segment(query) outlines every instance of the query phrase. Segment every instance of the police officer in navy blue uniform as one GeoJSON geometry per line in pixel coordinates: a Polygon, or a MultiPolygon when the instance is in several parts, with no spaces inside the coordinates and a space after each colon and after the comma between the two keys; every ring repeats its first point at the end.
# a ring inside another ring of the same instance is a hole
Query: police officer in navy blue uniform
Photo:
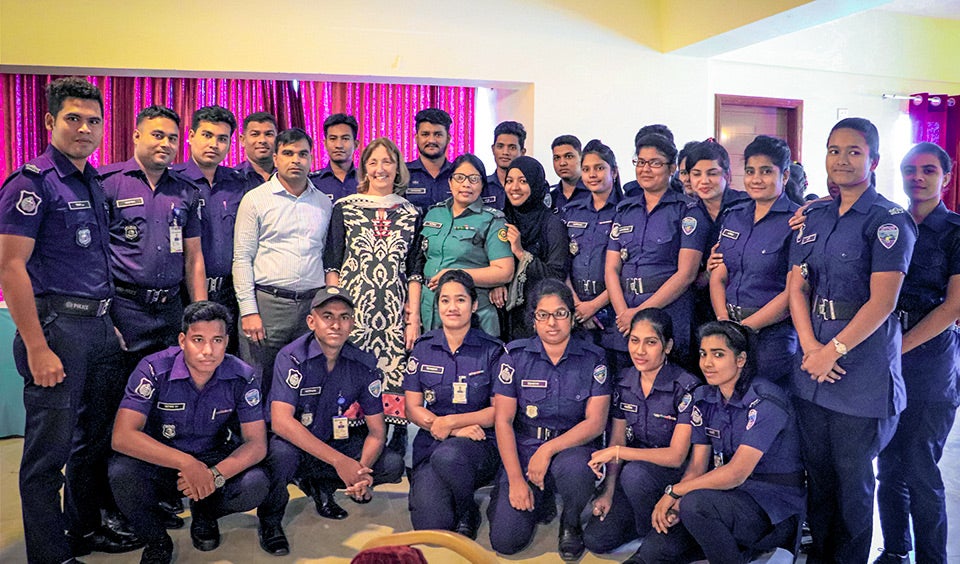
{"type": "Polygon", "coordinates": [[[354,160],[359,126],[355,117],[341,113],[329,115],[324,121],[324,147],[329,159],[328,165],[316,172],[310,173],[309,178],[316,188],[325,193],[333,203],[343,197],[357,193],[358,182],[354,160]]]}
{"type": "Polygon", "coordinates": [[[26,419],[19,483],[28,562],[69,562],[73,556],[65,529],[75,538],[73,549],[82,554],[96,549],[122,553],[140,545],[114,536],[100,526],[99,498],[107,484],[99,485],[96,465],[109,449],[109,427],[113,418],[101,401],[104,392],[115,386],[121,387],[124,377],[119,366],[120,347],[109,312],[114,291],[109,266],[109,234],[105,202],[94,169],[85,159],[99,147],[103,131],[102,95],[98,89],[80,78],[63,78],[48,84],[46,126],[51,133],[50,143],[43,153],[9,176],[0,190],[0,286],[17,330],[13,350],[18,372],[23,376],[26,419]],[[60,470],[66,465],[66,485],[62,511],[59,491],[65,480],[60,470]]]}
{"type": "Polygon", "coordinates": [[[512,163],[517,157],[525,155],[525,143],[527,132],[521,123],[514,121],[503,121],[496,126],[494,132],[494,142],[491,147],[496,167],[493,173],[487,177],[487,183],[481,194],[481,199],[484,205],[500,210],[504,210],[506,199],[504,187],[507,173],[512,163]]]}
{"type": "Polygon", "coordinates": [[[753,554],[785,545],[792,546],[805,505],[804,473],[801,461],[797,424],[789,400],[780,387],[762,379],[756,379],[747,329],[730,321],[710,322],[700,329],[700,366],[708,384],[695,390],[690,416],[693,450],[689,464],[681,480],[666,487],[653,512],[652,521],[653,529],[627,563],[688,562],[705,558],[710,562],[723,563],[748,562],[753,554]]]}
{"type": "Polygon", "coordinates": [[[582,179],[581,164],[582,145],[579,139],[573,135],[561,135],[554,139],[551,145],[553,157],[553,168],[560,180],[556,185],[551,186],[549,192],[551,208],[556,212],[561,212],[567,204],[577,200],[589,199],[590,193],[582,179]]]}
{"type": "Polygon", "coordinates": [[[693,304],[692,285],[708,242],[708,220],[699,207],[668,187],[675,166],[676,148],[668,138],[658,134],[649,134],[639,139],[635,162],[638,182],[643,191],[640,196],[624,200],[618,206],[606,254],[605,280],[611,303],[617,314],[616,323],[620,334],[603,342],[605,347],[617,350],[624,356],[627,349],[625,336],[634,315],[641,309],[649,307],[662,308],[672,317],[675,331],[675,345],[678,358],[686,358],[690,347],[690,329],[693,304]]]}
{"type": "Polygon", "coordinates": [[[276,149],[275,142],[278,130],[276,119],[271,113],[261,111],[252,113],[246,116],[243,121],[243,130],[240,136],[240,143],[244,150],[245,160],[234,169],[240,172],[254,188],[267,181],[275,170],[273,157],[276,149]]]}
{"type": "Polygon", "coordinates": [[[167,170],[179,147],[179,116],[171,109],[161,106],[150,106],[139,112],[134,137],[134,158],[104,167],[100,175],[110,212],[110,242],[111,262],[117,294],[114,309],[115,322],[128,351],[129,370],[146,354],[175,345],[183,309],[179,291],[183,280],[192,301],[207,299],[205,270],[200,238],[199,192],[195,186],[175,172],[167,170]]]}
{"type": "Polygon", "coordinates": [[[809,482],[810,502],[807,520],[814,540],[809,553],[812,561],[867,562],[872,534],[873,494],[875,483],[872,461],[890,440],[906,401],[901,373],[901,326],[893,312],[899,290],[913,252],[918,229],[908,213],[876,192],[873,173],[879,159],[879,135],[874,125],[863,118],[848,118],[835,124],[827,144],[826,166],[829,179],[840,188],[839,198],[810,206],[806,222],[792,243],[790,259],[793,266],[788,283],[790,310],[801,348],[790,383],[801,431],[801,444],[809,482]]]}
{"type": "MultiPolygon", "coordinates": [[[[613,151],[598,140],[592,140],[587,144],[582,157],[582,176],[580,180],[587,188],[587,198],[578,197],[563,207],[560,214],[565,223],[569,237],[569,251],[572,256],[569,280],[574,290],[575,320],[586,328],[595,344],[601,345],[602,335],[607,334],[607,341],[618,338],[615,313],[610,303],[603,274],[609,237],[620,196],[619,172],[613,151]]],[[[613,373],[617,371],[615,354],[607,354],[608,369],[613,373]]]]}
{"type": "Polygon", "coordinates": [[[744,151],[745,165],[744,185],[752,200],[733,206],[717,222],[720,229],[718,251],[723,261],[710,273],[710,295],[716,319],[728,319],[741,323],[759,332],[755,355],[758,367],[758,375],[785,387],[793,367],[782,359],[795,355],[798,345],[796,333],[789,318],[786,288],[786,277],[789,265],[790,238],[795,234],[787,222],[799,207],[789,200],[784,189],[785,182],[789,178],[790,150],[783,140],[761,135],[749,144],[744,151]]]}
{"type": "Polygon", "coordinates": [[[434,108],[427,108],[417,113],[415,117],[418,158],[406,163],[411,178],[403,196],[425,214],[427,209],[436,204],[447,200],[450,196],[449,180],[453,170],[452,163],[447,160],[447,151],[451,138],[449,130],[453,120],[446,111],[434,108]]]}
{"type": "Polygon", "coordinates": [[[662,309],[648,308],[637,313],[632,322],[628,343],[633,366],[622,370],[615,382],[609,447],[595,452],[589,463],[597,476],[605,480],[601,493],[593,503],[593,515],[584,532],[586,547],[596,553],[608,552],[625,543],[645,536],[651,528],[651,514],[665,487],[679,480],[690,448],[690,418],[693,390],[702,383],[694,376],[668,359],[673,345],[672,321],[662,309]]]}
{"type": "Polygon", "coordinates": [[[381,376],[374,357],[347,341],[354,324],[354,305],[347,295],[338,287],[324,287],[313,298],[306,325],[312,330],[280,350],[276,360],[270,396],[272,436],[270,440],[267,464],[271,474],[271,491],[258,512],[265,551],[270,551],[266,539],[283,537],[281,522],[288,499],[287,484],[297,480],[301,488],[314,498],[318,513],[325,518],[342,519],[348,515],[333,499],[334,490],[345,487],[350,498],[361,504],[372,500],[372,487],[377,484],[399,482],[404,469],[402,456],[390,450],[384,450],[386,429],[381,398],[381,376]],[[357,401],[364,412],[365,425],[351,428],[347,410],[357,401]]]}
{"type": "Polygon", "coordinates": [[[578,560],[585,550],[580,515],[594,491],[594,475],[587,464],[607,423],[611,389],[602,349],[577,337],[571,337],[573,302],[571,290],[559,280],[544,279],[532,293],[528,308],[536,333],[535,337],[513,341],[500,365],[497,380],[494,384],[496,436],[503,466],[491,494],[488,516],[492,549],[504,554],[516,554],[531,542],[537,522],[556,508],[546,507],[547,491],[555,491],[562,499],[558,551],[564,560],[578,560]]]}
{"type": "MultiPolygon", "coordinates": [[[[638,144],[640,140],[650,134],[657,134],[666,138],[671,144],[675,145],[675,139],[672,131],[665,124],[650,124],[640,127],[635,135],[633,143],[635,148],[635,153],[639,149],[638,144]]],[[[642,194],[643,190],[636,180],[631,180],[623,184],[622,193],[625,198],[629,198],[638,196],[642,194]]],[[[670,188],[675,191],[683,193],[683,190],[679,187],[675,181],[677,174],[683,167],[683,151],[680,151],[677,159],[675,160],[679,167],[671,176],[670,188]]]]}
{"type": "Polygon", "coordinates": [[[425,334],[416,343],[409,358],[403,384],[408,419],[421,428],[414,439],[409,507],[414,528],[452,530],[475,540],[481,517],[473,492],[492,480],[500,464],[493,429],[492,384],[505,348],[499,340],[472,326],[478,304],[476,287],[470,275],[461,270],[450,270],[440,277],[436,290],[436,301],[441,327],[425,334]]]}
{"type": "Polygon", "coordinates": [[[252,368],[227,352],[229,311],[221,304],[205,301],[191,304],[184,311],[179,345],[144,357],[130,376],[114,427],[112,443],[118,454],[109,461],[110,482],[119,505],[137,532],[147,543],[140,562],[154,564],[170,563],[174,544],[164,527],[165,511],[158,503],[177,489],[191,500],[191,540],[195,548],[204,552],[216,549],[221,541],[217,518],[251,510],[263,501],[270,486],[266,471],[256,465],[266,456],[267,442],[259,384],[252,368]]]}
{"type": "Polygon", "coordinates": [[[231,336],[228,345],[228,353],[236,355],[238,339],[235,320],[239,318],[239,310],[233,285],[232,272],[234,226],[240,201],[246,192],[262,183],[259,176],[253,179],[236,170],[221,165],[230,147],[232,135],[237,126],[236,119],[230,111],[220,106],[208,106],[199,109],[193,113],[189,141],[192,158],[171,168],[193,184],[199,191],[198,207],[200,219],[201,245],[206,276],[207,299],[228,307],[232,321],[227,333],[231,336]]]}
{"type": "Polygon", "coordinates": [[[878,505],[885,552],[875,561],[879,564],[909,563],[907,553],[914,547],[917,562],[947,562],[947,517],[944,486],[937,464],[952,426],[960,399],[960,332],[955,322],[960,315],[960,215],[948,211],[941,198],[942,191],[949,185],[952,167],[951,159],[943,149],[933,143],[920,143],[910,150],[901,163],[904,190],[911,201],[909,212],[918,224],[919,234],[913,256],[901,290],[898,305],[904,330],[902,367],[908,405],[901,414],[896,434],[878,458],[878,505]],[[915,543],[911,543],[910,520],[913,524],[915,543]]]}

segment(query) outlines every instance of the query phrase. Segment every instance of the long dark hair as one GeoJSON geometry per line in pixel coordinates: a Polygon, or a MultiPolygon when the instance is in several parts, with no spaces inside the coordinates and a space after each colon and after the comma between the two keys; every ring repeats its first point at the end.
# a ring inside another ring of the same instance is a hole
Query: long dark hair
{"type": "MultiPolygon", "coordinates": [[[[478,302],[478,294],[475,283],[470,275],[464,271],[459,269],[456,269],[445,272],[438,281],[437,287],[434,298],[434,308],[439,310],[439,301],[442,288],[448,283],[457,283],[463,286],[471,300],[471,307],[478,302]]],[[[476,312],[471,312],[471,328],[476,328],[480,327],[479,318],[476,312]]]]}
{"type": "Polygon", "coordinates": [[[746,353],[746,362],[742,369],[738,380],[735,386],[735,391],[740,397],[749,387],[758,371],[755,357],[756,333],[751,329],[733,321],[725,320],[708,322],[698,328],[698,337],[701,343],[706,336],[719,336],[723,338],[727,346],[738,356],[742,353],[746,353]]]}

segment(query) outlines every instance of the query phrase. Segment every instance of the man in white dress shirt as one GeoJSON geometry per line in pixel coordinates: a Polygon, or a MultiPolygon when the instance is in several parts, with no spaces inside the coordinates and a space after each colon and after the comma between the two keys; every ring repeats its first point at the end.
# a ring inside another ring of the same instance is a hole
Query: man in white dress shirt
{"type": "Polygon", "coordinates": [[[270,180],[247,193],[241,201],[236,219],[234,245],[233,277],[241,318],[240,354],[261,376],[262,393],[265,398],[272,380],[274,359],[281,348],[308,330],[306,323],[310,303],[317,290],[325,285],[322,257],[333,206],[328,197],[311,183],[307,175],[311,167],[313,142],[303,129],[293,128],[281,132],[276,138],[275,175],[270,180]]]}

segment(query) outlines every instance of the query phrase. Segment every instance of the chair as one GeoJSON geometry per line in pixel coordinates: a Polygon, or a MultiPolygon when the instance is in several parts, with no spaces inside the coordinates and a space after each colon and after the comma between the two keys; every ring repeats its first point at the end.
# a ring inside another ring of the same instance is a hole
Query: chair
{"type": "MultiPolygon", "coordinates": [[[[373,564],[377,562],[391,562],[387,560],[366,560],[368,551],[385,547],[409,547],[409,545],[421,544],[449,549],[474,564],[499,564],[496,556],[471,539],[449,531],[431,530],[414,531],[395,533],[372,539],[364,545],[351,564],[373,564]]],[[[391,561],[397,564],[404,564],[418,562],[414,560],[396,560],[391,561]]]]}

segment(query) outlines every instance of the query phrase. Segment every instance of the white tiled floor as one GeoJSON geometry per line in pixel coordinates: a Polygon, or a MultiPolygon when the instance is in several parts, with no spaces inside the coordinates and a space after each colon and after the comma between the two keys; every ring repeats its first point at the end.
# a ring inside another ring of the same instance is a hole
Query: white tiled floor
{"type": "MultiPolygon", "coordinates": [[[[312,502],[295,487],[291,487],[292,498],[286,512],[284,526],[292,547],[292,554],[285,557],[270,557],[260,550],[256,535],[256,518],[252,514],[234,515],[221,520],[222,544],[217,550],[207,553],[196,551],[190,543],[188,527],[172,532],[176,547],[176,563],[246,563],[250,562],[347,564],[366,541],[372,537],[393,532],[411,530],[407,509],[407,485],[405,480],[402,484],[379,487],[371,504],[359,505],[343,500],[343,507],[350,512],[350,517],[343,521],[325,520],[316,514],[312,502]]],[[[17,475],[22,444],[20,439],[0,439],[0,563],[19,563],[25,560],[17,481],[17,475]]],[[[941,462],[948,498],[948,512],[950,519],[950,562],[960,563],[960,440],[960,425],[954,427],[941,462]]],[[[561,563],[556,553],[557,524],[555,520],[552,525],[539,527],[534,543],[519,555],[500,559],[505,562],[526,563],[561,563]]],[[[95,554],[83,558],[87,563],[126,563],[139,561],[139,552],[120,555],[95,554]]],[[[580,561],[585,564],[623,561],[637,546],[633,544],[603,558],[589,553],[580,561]]],[[[465,561],[444,550],[421,547],[430,562],[458,564],[465,561]]],[[[489,549],[488,528],[485,522],[480,530],[479,543],[489,549]]],[[[874,547],[882,546],[878,523],[874,532],[874,547]]]]}

